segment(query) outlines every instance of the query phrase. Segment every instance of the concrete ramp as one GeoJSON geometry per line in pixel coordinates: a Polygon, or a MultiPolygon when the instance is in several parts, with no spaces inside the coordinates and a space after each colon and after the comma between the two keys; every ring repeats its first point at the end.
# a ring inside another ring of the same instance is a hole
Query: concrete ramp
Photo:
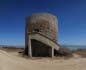
{"type": "Polygon", "coordinates": [[[34,39],[43,43],[49,46],[54,48],[55,50],[59,50],[59,48],[58,44],[53,41],[45,36],[39,33],[32,33],[34,34],[29,34],[29,38],[32,39],[34,39]]]}

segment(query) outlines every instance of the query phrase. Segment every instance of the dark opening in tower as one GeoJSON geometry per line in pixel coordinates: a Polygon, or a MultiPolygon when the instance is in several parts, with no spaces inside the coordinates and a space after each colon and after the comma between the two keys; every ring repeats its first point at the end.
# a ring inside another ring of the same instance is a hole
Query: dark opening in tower
{"type": "Polygon", "coordinates": [[[32,50],[32,56],[35,57],[50,57],[51,55],[51,47],[46,45],[39,41],[33,39],[31,40],[32,50]]]}

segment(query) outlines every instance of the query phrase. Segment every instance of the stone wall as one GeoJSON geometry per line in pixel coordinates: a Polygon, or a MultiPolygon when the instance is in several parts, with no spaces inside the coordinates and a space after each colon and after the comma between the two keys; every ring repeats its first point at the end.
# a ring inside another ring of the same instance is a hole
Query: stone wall
{"type": "Polygon", "coordinates": [[[56,16],[46,13],[40,13],[38,14],[33,14],[32,16],[28,17],[26,21],[28,22],[26,22],[27,24],[27,32],[35,32],[33,31],[38,30],[38,32],[39,32],[45,35],[55,41],[57,41],[57,31],[58,33],[57,28],[58,30],[57,25],[57,20],[56,16]]]}

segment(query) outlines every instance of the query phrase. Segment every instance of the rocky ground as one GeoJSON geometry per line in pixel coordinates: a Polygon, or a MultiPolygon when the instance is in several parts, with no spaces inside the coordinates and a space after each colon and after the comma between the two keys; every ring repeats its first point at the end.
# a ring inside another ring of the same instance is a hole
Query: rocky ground
{"type": "Polygon", "coordinates": [[[32,59],[22,57],[21,58],[17,52],[8,52],[1,50],[0,51],[0,70],[86,70],[86,59],[84,58],[74,57],[76,58],[64,59],[66,60],[62,59],[60,59],[54,58],[56,59],[46,58],[42,58],[36,59],[32,58],[32,59]]]}

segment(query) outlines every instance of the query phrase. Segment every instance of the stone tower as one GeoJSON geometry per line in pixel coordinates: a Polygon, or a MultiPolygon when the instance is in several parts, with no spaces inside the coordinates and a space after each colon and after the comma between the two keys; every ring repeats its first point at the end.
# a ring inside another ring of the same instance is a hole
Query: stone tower
{"type": "Polygon", "coordinates": [[[58,29],[58,25],[57,27],[58,22],[56,16],[53,15],[48,13],[35,13],[37,14],[32,14],[32,16],[30,16],[26,17],[26,21],[25,34],[25,54],[29,55],[30,57],[35,56],[52,56],[53,58],[54,54],[54,50],[58,50],[59,48],[58,44],[57,43],[57,39],[58,29]]]}

